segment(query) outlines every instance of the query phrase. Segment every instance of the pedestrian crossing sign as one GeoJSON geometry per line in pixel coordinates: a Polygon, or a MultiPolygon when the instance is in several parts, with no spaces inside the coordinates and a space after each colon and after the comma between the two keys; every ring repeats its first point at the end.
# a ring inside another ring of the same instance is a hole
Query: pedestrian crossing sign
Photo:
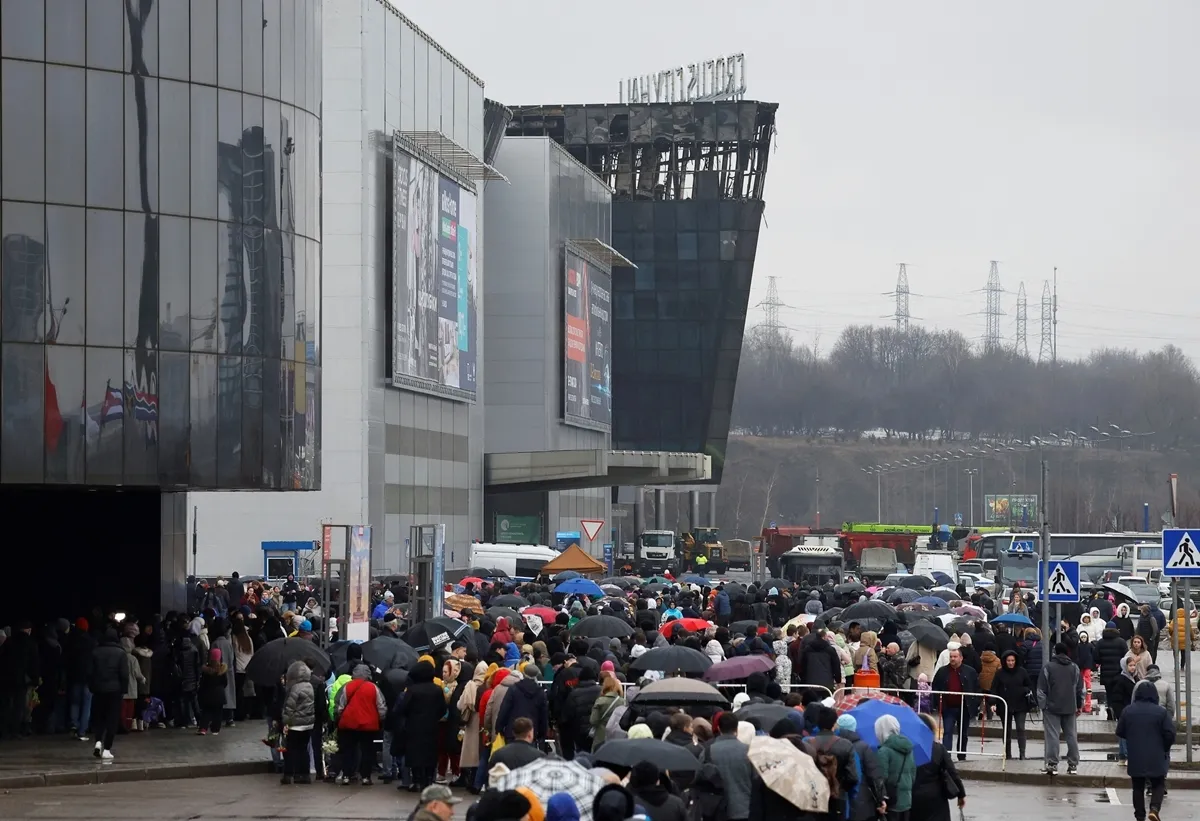
{"type": "Polygon", "coordinates": [[[1080,567],[1078,561],[1054,560],[1049,563],[1048,572],[1043,576],[1042,571],[1042,563],[1039,562],[1039,578],[1042,598],[1050,603],[1079,603],[1080,573],[1080,567]]]}
{"type": "Polygon", "coordinates": [[[1200,531],[1180,529],[1163,529],[1163,575],[1167,577],[1200,577],[1200,531]]]}

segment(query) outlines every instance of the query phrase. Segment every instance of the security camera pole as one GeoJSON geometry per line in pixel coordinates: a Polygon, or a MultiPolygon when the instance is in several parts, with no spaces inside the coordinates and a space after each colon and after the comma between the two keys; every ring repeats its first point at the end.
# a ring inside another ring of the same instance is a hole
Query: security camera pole
{"type": "Polygon", "coordinates": [[[1047,468],[1044,457],[1041,461],[1041,497],[1042,519],[1040,531],[1040,537],[1041,557],[1038,588],[1040,596],[1039,602],[1041,615],[1041,630],[1042,636],[1041,643],[1043,655],[1043,664],[1049,660],[1046,642],[1050,642],[1050,607],[1048,601],[1048,576],[1051,557],[1050,532],[1048,520],[1047,506],[1047,468]]]}

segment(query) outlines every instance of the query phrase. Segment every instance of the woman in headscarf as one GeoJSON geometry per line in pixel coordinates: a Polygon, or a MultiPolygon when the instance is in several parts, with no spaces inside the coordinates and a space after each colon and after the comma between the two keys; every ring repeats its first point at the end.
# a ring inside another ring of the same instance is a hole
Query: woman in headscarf
{"type": "Polygon", "coordinates": [[[898,720],[892,715],[883,715],[875,721],[875,734],[880,746],[877,754],[881,776],[885,784],[887,796],[887,821],[909,821],[916,770],[913,754],[913,743],[901,734],[898,720]]]}

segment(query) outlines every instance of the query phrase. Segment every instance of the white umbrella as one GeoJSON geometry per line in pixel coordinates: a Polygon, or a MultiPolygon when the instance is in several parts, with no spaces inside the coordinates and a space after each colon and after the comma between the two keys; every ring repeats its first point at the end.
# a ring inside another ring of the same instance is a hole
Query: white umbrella
{"type": "Polygon", "coordinates": [[[762,736],[756,736],[749,745],[749,759],[767,788],[802,811],[823,814],[829,812],[830,790],[828,780],[818,769],[812,757],[795,747],[790,741],[762,736]]]}
{"type": "Polygon", "coordinates": [[[574,762],[555,759],[543,758],[502,775],[490,784],[494,789],[511,790],[522,786],[527,787],[538,797],[544,807],[552,796],[559,792],[567,792],[576,802],[580,811],[580,821],[592,821],[592,807],[595,796],[605,784],[600,776],[574,762]]]}

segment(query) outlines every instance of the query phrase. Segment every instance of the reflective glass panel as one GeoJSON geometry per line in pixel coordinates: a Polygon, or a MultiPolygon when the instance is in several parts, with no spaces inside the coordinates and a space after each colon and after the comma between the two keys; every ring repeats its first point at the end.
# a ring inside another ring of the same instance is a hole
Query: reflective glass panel
{"type": "Polygon", "coordinates": [[[159,379],[157,354],[150,352],[143,356],[127,349],[124,353],[124,380],[123,388],[125,404],[124,441],[124,483],[129,484],[155,484],[158,479],[159,399],[158,390],[159,379]]]}
{"type": "Polygon", "coordinates": [[[44,209],[42,205],[5,201],[0,216],[0,254],[0,309],[3,318],[0,327],[4,340],[38,342],[44,338],[46,321],[44,292],[46,263],[44,209]]]}
{"type": "Polygon", "coordinates": [[[83,208],[62,206],[47,206],[46,213],[47,260],[45,276],[46,341],[62,344],[83,344],[86,314],[85,281],[85,245],[86,239],[85,212],[83,208]]]}
{"type": "Polygon", "coordinates": [[[86,217],[87,225],[86,251],[87,269],[87,290],[86,331],[87,344],[118,347],[124,342],[122,332],[124,283],[123,244],[123,218],[120,212],[100,210],[89,210],[86,217]]]}
{"type": "Polygon", "coordinates": [[[121,74],[105,71],[88,70],[87,75],[87,143],[86,160],[87,204],[94,206],[121,208],[123,203],[123,162],[124,150],[123,83],[121,74]]]}
{"type": "Polygon", "coordinates": [[[52,390],[45,377],[44,346],[9,342],[0,347],[0,408],[3,414],[0,424],[0,479],[8,483],[39,482],[43,481],[44,396],[52,390]]]}
{"type": "Polygon", "coordinates": [[[86,475],[88,483],[108,485],[119,484],[122,480],[123,437],[125,410],[123,386],[123,353],[121,349],[87,348],[85,357],[85,389],[87,417],[84,421],[85,427],[86,475]]]}
{"type": "Polygon", "coordinates": [[[190,323],[190,284],[189,280],[190,260],[190,238],[189,221],[183,218],[171,217],[160,217],[161,242],[159,286],[159,349],[184,351],[189,349],[190,323]]]}
{"type": "Polygon", "coordinates": [[[84,414],[85,348],[76,346],[50,345],[45,348],[46,363],[44,429],[45,461],[45,477],[47,482],[82,483],[85,478],[85,456],[86,420],[84,414]]]}
{"type": "Polygon", "coordinates": [[[45,151],[44,73],[42,64],[13,60],[3,60],[0,72],[0,132],[2,136],[0,159],[3,164],[3,192],[6,197],[36,201],[43,201],[45,186],[44,173],[45,151]]]}
{"type": "Polygon", "coordinates": [[[46,69],[47,108],[46,113],[46,154],[49,160],[46,166],[46,200],[53,202],[80,205],[85,203],[85,180],[86,133],[85,122],[86,96],[86,75],[84,69],[49,65],[46,69]]]}

